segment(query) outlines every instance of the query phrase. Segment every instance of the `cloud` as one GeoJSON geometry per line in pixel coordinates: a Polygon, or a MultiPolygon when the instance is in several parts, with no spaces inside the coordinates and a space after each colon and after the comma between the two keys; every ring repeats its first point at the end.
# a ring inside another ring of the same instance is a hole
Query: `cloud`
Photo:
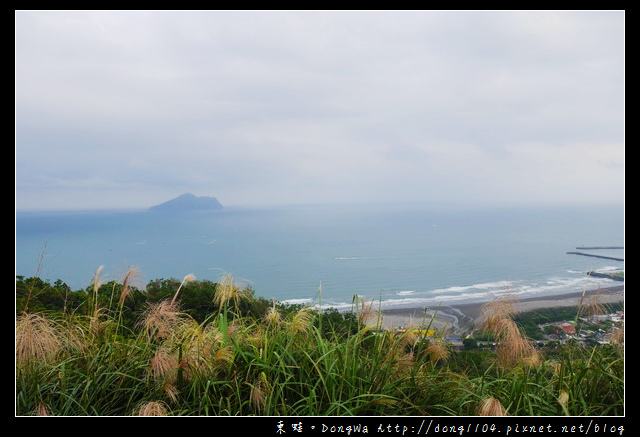
{"type": "Polygon", "coordinates": [[[287,203],[336,201],[457,199],[462,200],[573,200],[588,187],[601,198],[612,196],[621,201],[624,184],[624,13],[615,11],[476,11],[17,11],[16,18],[16,206],[77,206],[76,197],[93,206],[154,204],[185,191],[217,196],[225,203],[287,203]],[[550,189],[550,180],[564,189],[550,189]]]}

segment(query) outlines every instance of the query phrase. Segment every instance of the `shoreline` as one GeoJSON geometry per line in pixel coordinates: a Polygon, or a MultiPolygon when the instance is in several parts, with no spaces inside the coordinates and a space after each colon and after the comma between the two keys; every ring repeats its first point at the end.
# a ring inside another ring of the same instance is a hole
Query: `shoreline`
{"type": "MultiPolygon", "coordinates": [[[[425,315],[425,307],[390,309],[381,309],[381,326],[385,329],[400,329],[410,327],[416,327],[430,324],[430,328],[451,333],[460,333],[477,321],[481,314],[482,307],[491,301],[483,301],[479,302],[464,303],[449,305],[443,305],[438,308],[429,308],[425,315]]],[[[555,295],[523,298],[522,299],[514,298],[514,305],[518,311],[524,312],[542,308],[547,308],[573,306],[578,306],[583,295],[583,291],[555,295]]],[[[624,285],[588,290],[584,292],[585,298],[598,293],[602,303],[609,303],[624,302],[624,285]]]]}

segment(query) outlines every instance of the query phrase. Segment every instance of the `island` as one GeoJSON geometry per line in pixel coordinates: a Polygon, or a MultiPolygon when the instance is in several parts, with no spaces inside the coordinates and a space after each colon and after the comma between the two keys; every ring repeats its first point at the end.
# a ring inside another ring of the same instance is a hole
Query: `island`
{"type": "Polygon", "coordinates": [[[214,197],[200,196],[196,196],[190,193],[185,193],[175,198],[160,204],[153,206],[148,210],[153,211],[181,211],[204,210],[218,210],[223,209],[222,204],[214,197]]]}

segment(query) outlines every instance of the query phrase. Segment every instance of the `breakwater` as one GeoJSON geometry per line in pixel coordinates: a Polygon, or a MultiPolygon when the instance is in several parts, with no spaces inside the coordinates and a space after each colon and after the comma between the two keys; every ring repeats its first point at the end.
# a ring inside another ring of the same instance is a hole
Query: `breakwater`
{"type": "Polygon", "coordinates": [[[625,260],[622,258],[614,257],[599,255],[585,253],[572,251],[573,252],[567,252],[567,254],[571,254],[597,258],[606,259],[623,262],[625,260]]]}
{"type": "Polygon", "coordinates": [[[577,250],[592,250],[611,249],[624,249],[624,247],[622,246],[585,246],[581,247],[576,247],[577,250]]]}
{"type": "MultiPolygon", "coordinates": [[[[597,258],[606,259],[623,262],[624,258],[615,257],[581,252],[571,251],[566,254],[571,254],[597,258]]],[[[576,247],[576,250],[604,250],[608,249],[623,250],[625,246],[582,246],[580,247],[576,247]]]]}
{"type": "Polygon", "coordinates": [[[586,275],[593,277],[598,277],[605,278],[617,281],[624,281],[624,277],[621,273],[616,274],[604,273],[589,271],[586,275]]]}

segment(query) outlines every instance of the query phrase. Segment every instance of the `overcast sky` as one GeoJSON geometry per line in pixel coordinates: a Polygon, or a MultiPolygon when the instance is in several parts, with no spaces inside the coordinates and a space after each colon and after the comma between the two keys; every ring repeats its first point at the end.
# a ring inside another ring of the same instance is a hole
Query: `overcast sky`
{"type": "Polygon", "coordinates": [[[225,205],[245,205],[383,201],[538,202],[622,202],[624,198],[624,11],[17,11],[15,47],[16,209],[147,207],[186,192],[216,197],[225,205]]]}

